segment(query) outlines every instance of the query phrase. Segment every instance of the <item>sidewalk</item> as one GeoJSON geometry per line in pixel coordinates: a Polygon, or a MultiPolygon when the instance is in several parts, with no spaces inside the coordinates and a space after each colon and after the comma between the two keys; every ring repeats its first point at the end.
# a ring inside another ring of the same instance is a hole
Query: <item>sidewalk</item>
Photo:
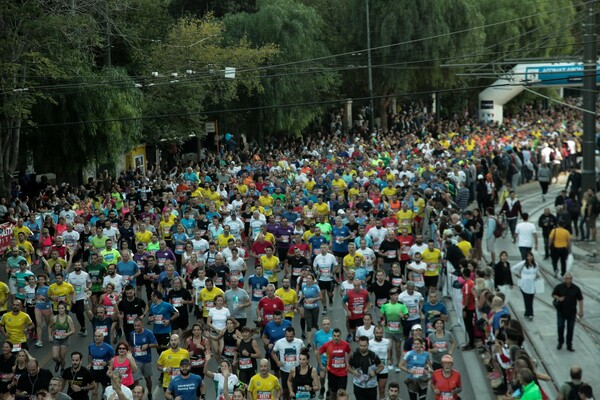
{"type": "MultiPolygon", "coordinates": [[[[563,280],[554,278],[551,260],[543,260],[543,245],[535,252],[536,260],[541,266],[545,280],[545,293],[537,294],[534,303],[535,318],[531,321],[524,319],[524,307],[521,293],[516,286],[509,295],[509,303],[514,318],[518,319],[526,331],[527,338],[526,349],[533,357],[538,359],[538,368],[552,377],[552,382],[544,382],[542,386],[551,399],[555,398],[559,387],[569,379],[569,369],[574,364],[579,364],[583,370],[583,380],[591,384],[596,390],[600,390],[600,356],[600,273],[600,257],[590,258],[588,254],[599,251],[598,243],[582,242],[573,242],[572,249],[575,260],[572,272],[575,284],[581,288],[584,298],[584,318],[576,322],[573,345],[575,352],[570,352],[565,349],[557,350],[556,313],[553,307],[551,294],[554,287],[563,280]]],[[[554,214],[554,199],[560,190],[564,187],[565,177],[561,177],[558,184],[551,185],[546,202],[541,202],[541,192],[537,181],[518,187],[517,191],[524,210],[530,213],[530,221],[536,224],[545,207],[549,207],[554,214]]],[[[512,266],[520,260],[518,249],[509,238],[497,240],[496,251],[506,250],[509,255],[509,260],[512,266]]],[[[539,244],[544,242],[539,236],[539,244]]]]}

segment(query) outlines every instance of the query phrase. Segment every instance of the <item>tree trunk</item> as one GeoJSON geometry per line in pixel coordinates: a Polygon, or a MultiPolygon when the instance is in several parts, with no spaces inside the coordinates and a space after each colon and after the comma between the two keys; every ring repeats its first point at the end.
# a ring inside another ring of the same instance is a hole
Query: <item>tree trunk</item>
{"type": "Polygon", "coordinates": [[[7,197],[10,195],[10,191],[13,173],[15,172],[18,160],[20,140],[21,118],[13,118],[6,121],[2,124],[2,130],[0,133],[0,164],[2,168],[0,175],[0,196],[7,197]]]}

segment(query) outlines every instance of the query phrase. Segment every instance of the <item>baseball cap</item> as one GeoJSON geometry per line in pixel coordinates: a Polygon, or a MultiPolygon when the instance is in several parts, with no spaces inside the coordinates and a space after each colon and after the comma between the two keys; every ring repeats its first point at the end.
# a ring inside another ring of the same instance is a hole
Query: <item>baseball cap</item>
{"type": "Polygon", "coordinates": [[[190,361],[187,359],[182,359],[180,362],[180,366],[185,365],[190,365],[190,361]]]}
{"type": "Polygon", "coordinates": [[[20,264],[27,264],[27,261],[25,260],[21,260],[17,263],[20,264]]]}
{"type": "Polygon", "coordinates": [[[415,324],[417,325],[413,325],[411,328],[411,331],[418,330],[423,330],[420,324],[415,324]]]}

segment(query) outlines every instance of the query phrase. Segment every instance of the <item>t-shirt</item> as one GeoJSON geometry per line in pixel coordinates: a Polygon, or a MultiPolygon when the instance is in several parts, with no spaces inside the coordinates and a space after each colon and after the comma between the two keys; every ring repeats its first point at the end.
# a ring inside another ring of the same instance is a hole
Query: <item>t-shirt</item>
{"type": "Polygon", "coordinates": [[[388,373],[388,350],[390,347],[390,340],[387,338],[382,338],[379,342],[375,340],[369,340],[369,345],[368,349],[374,352],[379,358],[384,367],[380,374],[384,374],[388,373]]]}
{"type": "MultiPolygon", "coordinates": [[[[330,329],[329,332],[326,332],[321,329],[316,332],[313,339],[315,347],[315,348],[319,349],[320,348],[326,343],[332,340],[333,329],[330,329]]],[[[321,354],[321,365],[325,366],[327,362],[327,357],[326,353],[322,353],[324,354],[321,354]]]]}
{"type": "Polygon", "coordinates": [[[60,285],[56,283],[51,284],[48,289],[48,297],[52,298],[55,296],[59,299],[55,300],[52,300],[53,310],[57,312],[57,307],[59,302],[64,301],[67,305],[67,309],[71,308],[70,307],[71,301],[71,294],[76,293],[72,285],[66,282],[61,283],[60,285]]]}
{"type": "Polygon", "coordinates": [[[304,346],[304,341],[301,339],[295,338],[290,342],[285,338],[278,340],[273,347],[273,351],[279,359],[283,364],[280,368],[283,372],[289,373],[292,369],[292,368],[297,368],[300,356],[300,351],[304,346]]]}
{"type": "Polygon", "coordinates": [[[75,373],[71,367],[64,369],[62,376],[63,379],[67,385],[67,394],[74,400],[89,400],[89,390],[81,390],[78,392],[73,391],[72,387],[75,385],[82,387],[82,388],[91,384],[94,380],[90,372],[86,367],[82,367],[75,373]]]}
{"type": "Polygon", "coordinates": [[[84,300],[86,296],[85,290],[87,286],[88,282],[91,282],[90,278],[87,272],[81,270],[80,273],[72,272],[67,276],[67,282],[73,286],[75,293],[75,301],[84,300]]]}
{"type": "Polygon", "coordinates": [[[200,291],[199,298],[202,303],[203,311],[203,317],[208,317],[208,312],[209,314],[210,309],[214,308],[214,300],[216,296],[220,295],[224,295],[224,292],[220,288],[215,287],[211,290],[204,288],[200,291]]]}
{"type": "Polygon", "coordinates": [[[316,256],[313,262],[314,267],[319,281],[327,282],[328,281],[332,281],[334,278],[333,273],[334,269],[337,265],[337,261],[334,255],[330,253],[325,254],[327,255],[319,254],[316,256]]]}
{"type": "Polygon", "coordinates": [[[132,347],[132,353],[136,363],[150,363],[152,359],[151,347],[147,347],[146,349],[142,350],[143,345],[157,344],[156,338],[152,332],[148,329],[144,329],[142,333],[137,333],[135,330],[130,333],[130,337],[128,339],[132,347]]]}
{"type": "Polygon", "coordinates": [[[298,298],[295,290],[291,289],[287,290],[287,291],[282,288],[278,288],[274,294],[283,301],[284,305],[284,316],[294,318],[294,307],[297,302],[298,298]]]}
{"type": "Polygon", "coordinates": [[[219,330],[225,329],[227,319],[230,315],[229,309],[225,307],[220,308],[222,309],[212,308],[207,315],[211,318],[211,322],[214,327],[219,330]]]}
{"type": "Polygon", "coordinates": [[[246,291],[239,289],[234,290],[230,289],[225,292],[225,298],[227,305],[232,317],[236,319],[242,319],[247,317],[246,308],[241,307],[242,304],[247,304],[249,300],[249,297],[246,291]]]}
{"type": "Polygon", "coordinates": [[[169,392],[173,395],[173,398],[179,397],[183,400],[197,400],[197,393],[200,393],[200,389],[203,382],[201,377],[196,374],[190,373],[187,378],[184,378],[180,375],[173,378],[170,383],[168,387],[169,392]]]}
{"type": "Polygon", "coordinates": [[[277,283],[278,279],[276,272],[279,261],[278,257],[274,256],[268,257],[264,255],[260,257],[260,264],[263,268],[263,272],[264,276],[268,279],[270,283],[277,283]]]}
{"type": "Polygon", "coordinates": [[[265,336],[269,339],[269,343],[275,344],[277,341],[285,336],[285,328],[292,326],[290,320],[283,319],[280,325],[279,325],[274,321],[269,322],[265,327],[263,334],[265,336]]]}
{"type": "Polygon", "coordinates": [[[167,334],[171,333],[172,329],[172,324],[170,323],[165,326],[163,323],[165,320],[169,320],[174,315],[176,311],[175,307],[171,304],[164,301],[162,301],[158,304],[154,303],[151,304],[150,309],[149,316],[154,316],[153,325],[153,334],[167,334]]]}
{"type": "Polygon", "coordinates": [[[458,371],[452,370],[450,377],[446,378],[443,374],[442,368],[433,372],[431,380],[431,385],[441,392],[435,396],[435,400],[453,400],[458,398],[458,394],[454,394],[452,393],[454,389],[462,387],[461,379],[461,375],[458,371]]]}
{"type": "Polygon", "coordinates": [[[537,232],[536,227],[532,222],[526,221],[527,222],[522,222],[517,225],[515,230],[515,234],[518,235],[518,241],[517,245],[520,247],[525,247],[532,248],[534,244],[534,235],[537,232]]]}
{"type": "MultiPolygon", "coordinates": [[[[107,387],[103,396],[104,399],[109,400],[117,400],[118,398],[112,386],[108,386],[110,387],[107,387]]],[[[122,390],[125,397],[130,400],[133,400],[133,395],[130,389],[126,386],[122,384],[121,386],[121,390],[122,390]]]]}
{"type": "Polygon", "coordinates": [[[432,361],[436,363],[441,364],[441,360],[444,355],[448,354],[452,342],[455,342],[453,335],[449,331],[444,331],[443,337],[438,337],[435,332],[431,333],[428,337],[430,352],[432,357],[432,361]]]}
{"type": "Polygon", "coordinates": [[[187,350],[180,348],[176,351],[172,351],[174,350],[170,348],[161,353],[158,360],[157,364],[164,368],[166,367],[171,368],[171,373],[163,373],[163,387],[168,388],[170,383],[172,379],[180,374],[179,368],[181,360],[185,359],[190,360],[189,352],[187,350]]]}
{"type": "Polygon", "coordinates": [[[389,333],[394,334],[402,334],[402,329],[401,322],[402,318],[401,315],[408,315],[408,309],[403,303],[397,302],[393,304],[390,301],[382,306],[380,311],[382,316],[385,316],[385,325],[384,330],[389,333]]]}
{"type": "Polygon", "coordinates": [[[108,344],[104,342],[99,346],[92,342],[88,347],[88,353],[91,359],[91,372],[98,372],[105,371],[108,367],[108,363],[115,355],[113,347],[108,344]]]}
{"type": "Polygon", "coordinates": [[[19,344],[23,343],[27,341],[25,334],[25,326],[33,323],[29,315],[25,312],[19,311],[17,315],[15,315],[11,312],[4,314],[0,320],[0,325],[4,326],[7,334],[7,340],[13,344],[19,344]]]}
{"type": "Polygon", "coordinates": [[[251,379],[248,388],[248,392],[250,393],[253,400],[276,400],[275,393],[282,388],[278,379],[274,375],[270,374],[264,379],[260,374],[255,374],[251,379]]]}
{"type": "Polygon", "coordinates": [[[346,355],[351,353],[350,345],[346,341],[342,340],[337,344],[332,340],[319,347],[319,354],[326,354],[327,358],[327,370],[335,376],[343,377],[348,375],[346,359],[346,355]]]}
{"type": "Polygon", "coordinates": [[[420,292],[414,291],[412,295],[409,294],[408,291],[404,291],[398,296],[398,301],[404,304],[408,310],[408,320],[412,321],[420,318],[420,311],[419,309],[421,300],[424,299],[420,292]]]}

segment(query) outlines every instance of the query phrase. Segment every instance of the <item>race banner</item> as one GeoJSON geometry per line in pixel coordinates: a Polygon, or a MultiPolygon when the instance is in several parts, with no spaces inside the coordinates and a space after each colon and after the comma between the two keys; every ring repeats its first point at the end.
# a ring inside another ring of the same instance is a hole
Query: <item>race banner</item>
{"type": "Polygon", "coordinates": [[[13,231],[14,225],[11,223],[2,223],[4,224],[0,224],[0,255],[4,253],[5,250],[9,247],[10,243],[10,239],[13,235],[13,231]]]}

